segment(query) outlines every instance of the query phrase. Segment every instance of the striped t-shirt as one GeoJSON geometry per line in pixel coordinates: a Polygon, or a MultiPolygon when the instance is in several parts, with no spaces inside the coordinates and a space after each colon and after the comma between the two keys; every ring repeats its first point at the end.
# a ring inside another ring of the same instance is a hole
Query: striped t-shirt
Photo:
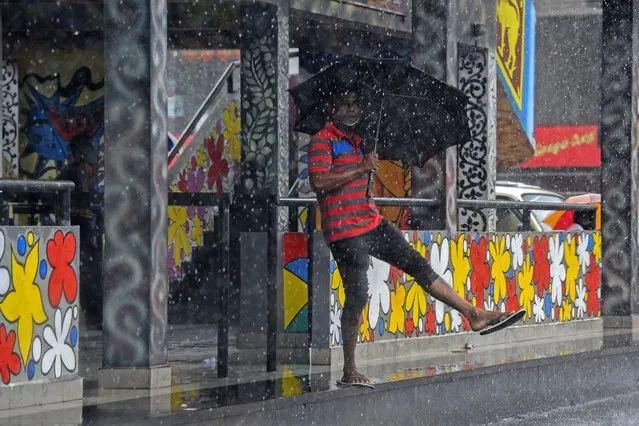
{"type": "MultiPolygon", "coordinates": [[[[326,240],[332,242],[361,235],[377,227],[382,218],[373,201],[366,196],[368,176],[363,174],[340,187],[326,194],[319,195],[319,202],[322,220],[322,226],[326,240]]],[[[360,148],[361,137],[355,135],[350,138],[331,123],[327,123],[325,127],[312,138],[309,149],[309,174],[331,172],[342,173],[358,167],[363,158],[360,148]]]]}

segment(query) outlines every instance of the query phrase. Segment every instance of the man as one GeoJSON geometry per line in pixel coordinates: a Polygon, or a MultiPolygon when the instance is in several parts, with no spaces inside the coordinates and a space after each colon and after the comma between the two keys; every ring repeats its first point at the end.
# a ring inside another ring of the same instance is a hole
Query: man
{"type": "Polygon", "coordinates": [[[344,386],[361,386],[372,387],[370,380],[356,369],[355,356],[359,318],[367,300],[368,285],[367,276],[370,255],[397,267],[414,277],[417,283],[434,297],[456,309],[467,318],[473,331],[493,332],[517,321],[523,316],[523,310],[516,313],[498,313],[477,308],[461,297],[432,269],[427,261],[409,245],[399,230],[379,214],[372,199],[366,196],[369,174],[378,168],[378,157],[375,152],[364,157],[360,149],[361,138],[352,131],[362,113],[359,104],[358,95],[353,88],[336,97],[329,109],[330,121],[312,139],[309,150],[310,158],[310,182],[319,199],[324,235],[336,262],[344,283],[346,297],[341,319],[344,357],[343,377],[337,384],[344,386]]]}

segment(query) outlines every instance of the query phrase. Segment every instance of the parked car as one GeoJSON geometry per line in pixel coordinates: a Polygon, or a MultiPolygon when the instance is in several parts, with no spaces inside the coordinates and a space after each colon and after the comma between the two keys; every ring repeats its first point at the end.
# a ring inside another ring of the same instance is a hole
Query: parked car
{"type": "MultiPolygon", "coordinates": [[[[551,191],[545,190],[540,187],[516,182],[502,181],[496,181],[496,200],[513,201],[546,202],[557,202],[561,203],[565,202],[565,197],[558,193],[551,191]]],[[[523,211],[520,209],[496,209],[497,218],[496,231],[501,232],[518,232],[523,230],[523,211]]],[[[550,226],[543,221],[557,211],[553,210],[532,210],[530,220],[531,232],[548,232],[554,229],[550,226]]]]}

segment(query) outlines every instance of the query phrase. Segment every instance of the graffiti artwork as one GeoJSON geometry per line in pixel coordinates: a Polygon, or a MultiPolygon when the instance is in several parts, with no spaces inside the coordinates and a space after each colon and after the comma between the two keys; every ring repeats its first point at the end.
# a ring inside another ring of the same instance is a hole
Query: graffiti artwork
{"type": "Polygon", "coordinates": [[[78,371],[79,265],[79,249],[77,228],[40,227],[36,228],[7,227],[0,229],[0,376],[4,385],[40,380],[76,376],[78,371]]]}
{"type": "Polygon", "coordinates": [[[21,155],[21,171],[24,176],[35,179],[46,178],[55,178],[66,170],[73,168],[75,174],[82,172],[81,186],[86,191],[102,191],[104,182],[103,147],[104,121],[104,80],[95,81],[91,70],[85,66],[80,66],[64,81],[60,73],[45,75],[30,72],[21,78],[22,114],[24,121],[21,127],[25,138],[21,155]]]}

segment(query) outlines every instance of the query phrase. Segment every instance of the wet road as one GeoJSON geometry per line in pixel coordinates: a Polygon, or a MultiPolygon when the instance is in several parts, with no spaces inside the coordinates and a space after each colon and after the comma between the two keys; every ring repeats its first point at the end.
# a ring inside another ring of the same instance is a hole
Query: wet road
{"type": "Polygon", "coordinates": [[[603,425],[639,425],[639,391],[632,393],[614,396],[582,404],[576,404],[542,412],[535,412],[503,420],[489,425],[525,425],[529,426],[564,425],[586,426],[603,425]]]}

